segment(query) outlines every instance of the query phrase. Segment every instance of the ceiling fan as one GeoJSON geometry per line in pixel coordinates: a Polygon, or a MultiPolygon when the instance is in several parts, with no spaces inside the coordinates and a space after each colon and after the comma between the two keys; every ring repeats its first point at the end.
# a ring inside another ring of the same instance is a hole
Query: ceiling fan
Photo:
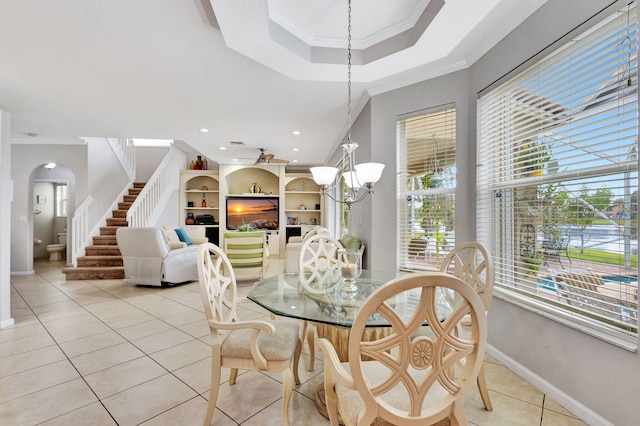
{"type": "Polygon", "coordinates": [[[253,164],[260,164],[283,163],[287,163],[290,161],[288,160],[274,158],[274,154],[268,153],[265,152],[267,148],[260,148],[260,153],[255,163],[253,164]]]}

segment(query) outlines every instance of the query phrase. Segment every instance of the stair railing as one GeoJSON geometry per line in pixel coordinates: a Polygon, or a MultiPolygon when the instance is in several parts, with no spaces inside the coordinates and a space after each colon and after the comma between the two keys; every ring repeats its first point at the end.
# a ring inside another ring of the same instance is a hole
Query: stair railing
{"type": "Polygon", "coordinates": [[[72,230],[71,235],[72,245],[71,249],[72,261],[72,266],[77,267],[77,258],[85,254],[86,241],[90,238],[89,232],[89,207],[93,202],[94,198],[90,195],[80,205],[75,211],[72,220],[72,230]]]}
{"type": "Polygon", "coordinates": [[[149,179],[142,190],[129,209],[126,216],[128,223],[130,227],[137,227],[154,226],[168,200],[179,187],[179,176],[180,170],[185,168],[187,159],[187,154],[182,150],[171,144],[169,151],[154,173],[149,179]]]}
{"type": "Polygon", "coordinates": [[[135,161],[136,163],[135,150],[135,146],[132,138],[106,138],[128,176],[130,181],[133,182],[135,178],[136,172],[135,161]]]}

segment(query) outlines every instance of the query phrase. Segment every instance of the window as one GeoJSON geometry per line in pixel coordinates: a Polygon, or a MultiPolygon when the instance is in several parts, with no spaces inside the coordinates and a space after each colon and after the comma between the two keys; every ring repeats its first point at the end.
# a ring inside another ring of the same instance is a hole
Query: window
{"type": "Polygon", "coordinates": [[[455,244],[454,228],[456,175],[455,157],[456,143],[456,125],[455,108],[452,104],[413,115],[399,118],[397,122],[398,170],[397,184],[398,206],[398,265],[401,270],[421,270],[437,268],[441,260],[455,244]]]}
{"type": "Polygon", "coordinates": [[[56,217],[66,217],[68,214],[68,186],[65,184],[55,184],[56,208],[56,217]]]}
{"type": "Polygon", "coordinates": [[[499,86],[482,95],[478,102],[477,238],[491,248],[496,266],[496,294],[582,330],[630,348],[637,344],[637,200],[638,178],[637,139],[638,134],[637,81],[637,22],[634,2],[499,86]]]}

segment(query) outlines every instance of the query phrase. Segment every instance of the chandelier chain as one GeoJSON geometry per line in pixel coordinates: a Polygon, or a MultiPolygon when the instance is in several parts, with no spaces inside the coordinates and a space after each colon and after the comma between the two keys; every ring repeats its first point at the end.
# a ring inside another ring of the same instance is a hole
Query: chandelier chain
{"type": "Polygon", "coordinates": [[[347,52],[348,64],[348,100],[348,127],[347,142],[351,144],[351,99],[352,95],[351,90],[351,67],[352,63],[351,42],[351,0],[348,0],[348,38],[347,52]]]}

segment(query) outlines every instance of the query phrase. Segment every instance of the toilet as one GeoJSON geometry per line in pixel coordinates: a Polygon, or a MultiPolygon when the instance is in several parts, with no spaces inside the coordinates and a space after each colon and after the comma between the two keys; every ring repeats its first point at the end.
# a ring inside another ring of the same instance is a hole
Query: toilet
{"type": "Polygon", "coordinates": [[[49,261],[56,261],[64,259],[66,252],[67,235],[66,232],[57,234],[58,240],[58,244],[51,244],[46,246],[46,250],[50,253],[49,261]]]}

